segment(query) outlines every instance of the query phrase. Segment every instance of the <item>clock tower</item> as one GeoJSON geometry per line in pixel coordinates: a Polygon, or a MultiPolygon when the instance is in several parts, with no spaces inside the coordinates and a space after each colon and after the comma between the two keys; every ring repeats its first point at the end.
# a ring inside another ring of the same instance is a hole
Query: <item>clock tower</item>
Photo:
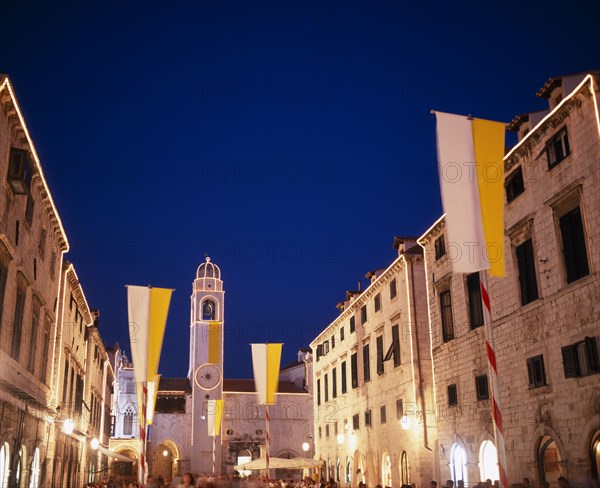
{"type": "MultiPolygon", "coordinates": [[[[190,365],[188,375],[192,388],[191,471],[196,472],[212,473],[212,459],[213,439],[208,434],[207,409],[209,400],[223,399],[223,379],[224,293],[220,269],[206,257],[205,261],[198,267],[191,297],[190,352],[190,365]]],[[[221,472],[221,464],[220,439],[217,437],[216,468],[217,475],[221,472]]]]}

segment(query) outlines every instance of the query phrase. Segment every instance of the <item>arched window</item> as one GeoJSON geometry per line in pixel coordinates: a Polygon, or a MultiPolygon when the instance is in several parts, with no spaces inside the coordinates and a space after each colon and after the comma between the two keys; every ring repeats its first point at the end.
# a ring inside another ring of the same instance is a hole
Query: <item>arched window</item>
{"type": "Polygon", "coordinates": [[[596,484],[600,478],[599,474],[600,470],[600,430],[595,433],[595,434],[592,438],[590,449],[590,462],[592,473],[592,477],[596,480],[596,484]]]}
{"type": "Polygon", "coordinates": [[[214,302],[211,300],[205,300],[202,305],[202,320],[215,320],[215,316],[216,308],[214,302]]]}
{"type": "Polygon", "coordinates": [[[495,480],[499,480],[499,472],[496,446],[490,441],[484,441],[480,448],[480,469],[481,481],[485,481],[486,479],[495,480]]]}
{"type": "Polygon", "coordinates": [[[21,486],[21,481],[23,478],[24,471],[26,459],[26,451],[25,446],[21,446],[18,456],[15,472],[15,478],[16,486],[19,487],[21,486]]]}
{"type": "Polygon", "coordinates": [[[40,480],[40,459],[39,448],[36,448],[33,457],[31,465],[30,475],[30,479],[29,488],[38,488],[40,480]]]}
{"type": "Polygon", "coordinates": [[[540,442],[538,454],[538,463],[540,471],[540,480],[549,482],[551,485],[558,481],[559,476],[564,476],[561,470],[561,456],[556,442],[549,436],[544,436],[540,442]]]}
{"type": "Polygon", "coordinates": [[[345,482],[348,484],[352,483],[351,482],[351,458],[347,456],[346,459],[346,465],[345,482]]]}
{"type": "Polygon", "coordinates": [[[467,482],[467,473],[466,464],[467,460],[466,453],[463,447],[459,444],[455,443],[452,447],[451,451],[450,466],[451,475],[455,485],[456,486],[458,480],[463,480],[466,486],[467,482]]]}
{"type": "Polygon", "coordinates": [[[402,484],[410,484],[409,470],[409,466],[408,457],[406,451],[403,451],[401,457],[401,464],[400,468],[401,472],[401,478],[402,484]]]}
{"type": "Polygon", "coordinates": [[[382,480],[385,487],[392,487],[392,472],[391,459],[389,454],[385,453],[382,459],[382,480]]]}
{"type": "Polygon", "coordinates": [[[125,410],[123,420],[123,435],[133,435],[133,424],[134,414],[132,406],[128,406],[125,410]]]}
{"type": "Polygon", "coordinates": [[[8,486],[8,482],[10,461],[9,445],[5,442],[0,448],[0,488],[4,488],[8,486]]]}

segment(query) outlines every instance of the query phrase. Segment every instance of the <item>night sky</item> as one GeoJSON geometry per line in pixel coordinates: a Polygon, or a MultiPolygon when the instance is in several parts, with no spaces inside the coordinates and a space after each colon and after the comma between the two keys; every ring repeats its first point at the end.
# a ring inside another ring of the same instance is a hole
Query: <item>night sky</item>
{"type": "Polygon", "coordinates": [[[249,342],[285,342],[282,364],[288,362],[337,316],[336,303],[370,270],[388,266],[395,256],[393,235],[420,235],[442,214],[437,176],[433,109],[508,122],[517,114],[546,108],[546,102],[534,95],[549,77],[600,67],[597,27],[600,2],[504,1],[453,2],[335,1],[119,1],[103,0],[55,1],[0,0],[0,71],[10,76],[72,246],[67,258],[73,262],[91,307],[101,309],[101,332],[107,347],[117,341],[129,351],[125,283],[174,288],[159,372],[166,376],[186,376],[188,365],[189,308],[192,280],[206,252],[221,267],[225,290],[225,376],[252,377],[249,342]]]}

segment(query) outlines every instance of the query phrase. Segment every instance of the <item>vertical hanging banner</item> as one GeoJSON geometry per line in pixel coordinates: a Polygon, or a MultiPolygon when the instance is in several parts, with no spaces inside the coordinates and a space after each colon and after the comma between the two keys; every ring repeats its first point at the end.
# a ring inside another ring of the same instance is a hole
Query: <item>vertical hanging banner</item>
{"type": "Polygon", "coordinates": [[[492,276],[504,277],[504,154],[505,124],[481,119],[472,119],[465,116],[435,112],[437,123],[437,144],[440,184],[448,237],[448,247],[452,260],[454,273],[469,273],[489,269],[492,276]]]}
{"type": "Polygon", "coordinates": [[[224,402],[223,400],[208,400],[207,411],[208,436],[214,436],[212,437],[220,435],[220,431],[222,419],[223,406],[224,402]]]}
{"type": "Polygon", "coordinates": [[[158,369],[160,356],[170,301],[173,289],[154,288],[128,285],[127,289],[129,329],[131,352],[135,379],[137,384],[141,450],[138,473],[138,480],[141,486],[145,483],[147,475],[146,462],[147,427],[152,421],[159,380],[158,369]]]}
{"type": "Polygon", "coordinates": [[[215,364],[219,363],[220,361],[222,343],[221,338],[221,322],[215,321],[210,321],[208,324],[207,334],[208,332],[208,363],[215,364]]]}
{"type": "Polygon", "coordinates": [[[275,343],[273,344],[251,344],[252,352],[252,357],[255,385],[257,393],[259,397],[259,404],[270,405],[276,404],[275,397],[275,393],[277,392],[281,357],[283,343],[275,343]]]}

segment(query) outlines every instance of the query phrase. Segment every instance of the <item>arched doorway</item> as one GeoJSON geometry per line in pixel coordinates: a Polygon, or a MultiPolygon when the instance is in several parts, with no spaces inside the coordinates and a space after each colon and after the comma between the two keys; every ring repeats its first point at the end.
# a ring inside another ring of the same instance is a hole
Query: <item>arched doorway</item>
{"type": "Polygon", "coordinates": [[[467,479],[467,470],[466,468],[467,458],[465,450],[460,444],[456,443],[452,445],[450,460],[450,470],[452,479],[456,487],[456,485],[458,480],[463,480],[466,486],[468,480],[467,479]]]}
{"type": "Polygon", "coordinates": [[[408,457],[406,451],[402,451],[400,466],[401,484],[410,484],[410,473],[408,457]]]}
{"type": "Polygon", "coordinates": [[[480,445],[480,473],[481,481],[485,481],[486,479],[495,480],[499,480],[499,474],[497,450],[494,444],[490,441],[486,440],[480,445]]]}
{"type": "Polygon", "coordinates": [[[348,456],[346,456],[345,471],[345,478],[344,480],[346,484],[350,485],[352,478],[351,472],[352,468],[351,458],[348,456]]]}
{"type": "Polygon", "coordinates": [[[119,450],[118,453],[132,460],[130,462],[122,461],[113,461],[110,471],[113,479],[119,480],[123,479],[127,483],[135,483],[137,480],[137,471],[138,467],[137,462],[137,456],[135,452],[129,449],[119,450]]]}
{"type": "Polygon", "coordinates": [[[164,482],[169,483],[175,475],[174,469],[176,464],[177,454],[168,443],[163,442],[157,446],[153,453],[152,474],[156,479],[161,478],[164,482]]]}
{"type": "Polygon", "coordinates": [[[383,454],[382,459],[381,471],[382,475],[382,482],[384,487],[392,487],[392,467],[390,455],[387,452],[383,454]]]}
{"type": "Polygon", "coordinates": [[[558,478],[563,475],[561,468],[561,459],[560,452],[556,443],[551,436],[546,435],[540,440],[538,451],[538,461],[540,481],[543,482],[545,481],[551,484],[554,483],[556,486],[558,478]]]}
{"type": "Polygon", "coordinates": [[[29,488],[38,488],[40,480],[40,459],[39,448],[36,448],[34,452],[33,458],[31,463],[30,472],[30,477],[29,488]]]}
{"type": "Polygon", "coordinates": [[[592,437],[590,448],[590,459],[591,473],[593,478],[596,482],[596,485],[598,485],[600,480],[600,429],[592,437]]]}

